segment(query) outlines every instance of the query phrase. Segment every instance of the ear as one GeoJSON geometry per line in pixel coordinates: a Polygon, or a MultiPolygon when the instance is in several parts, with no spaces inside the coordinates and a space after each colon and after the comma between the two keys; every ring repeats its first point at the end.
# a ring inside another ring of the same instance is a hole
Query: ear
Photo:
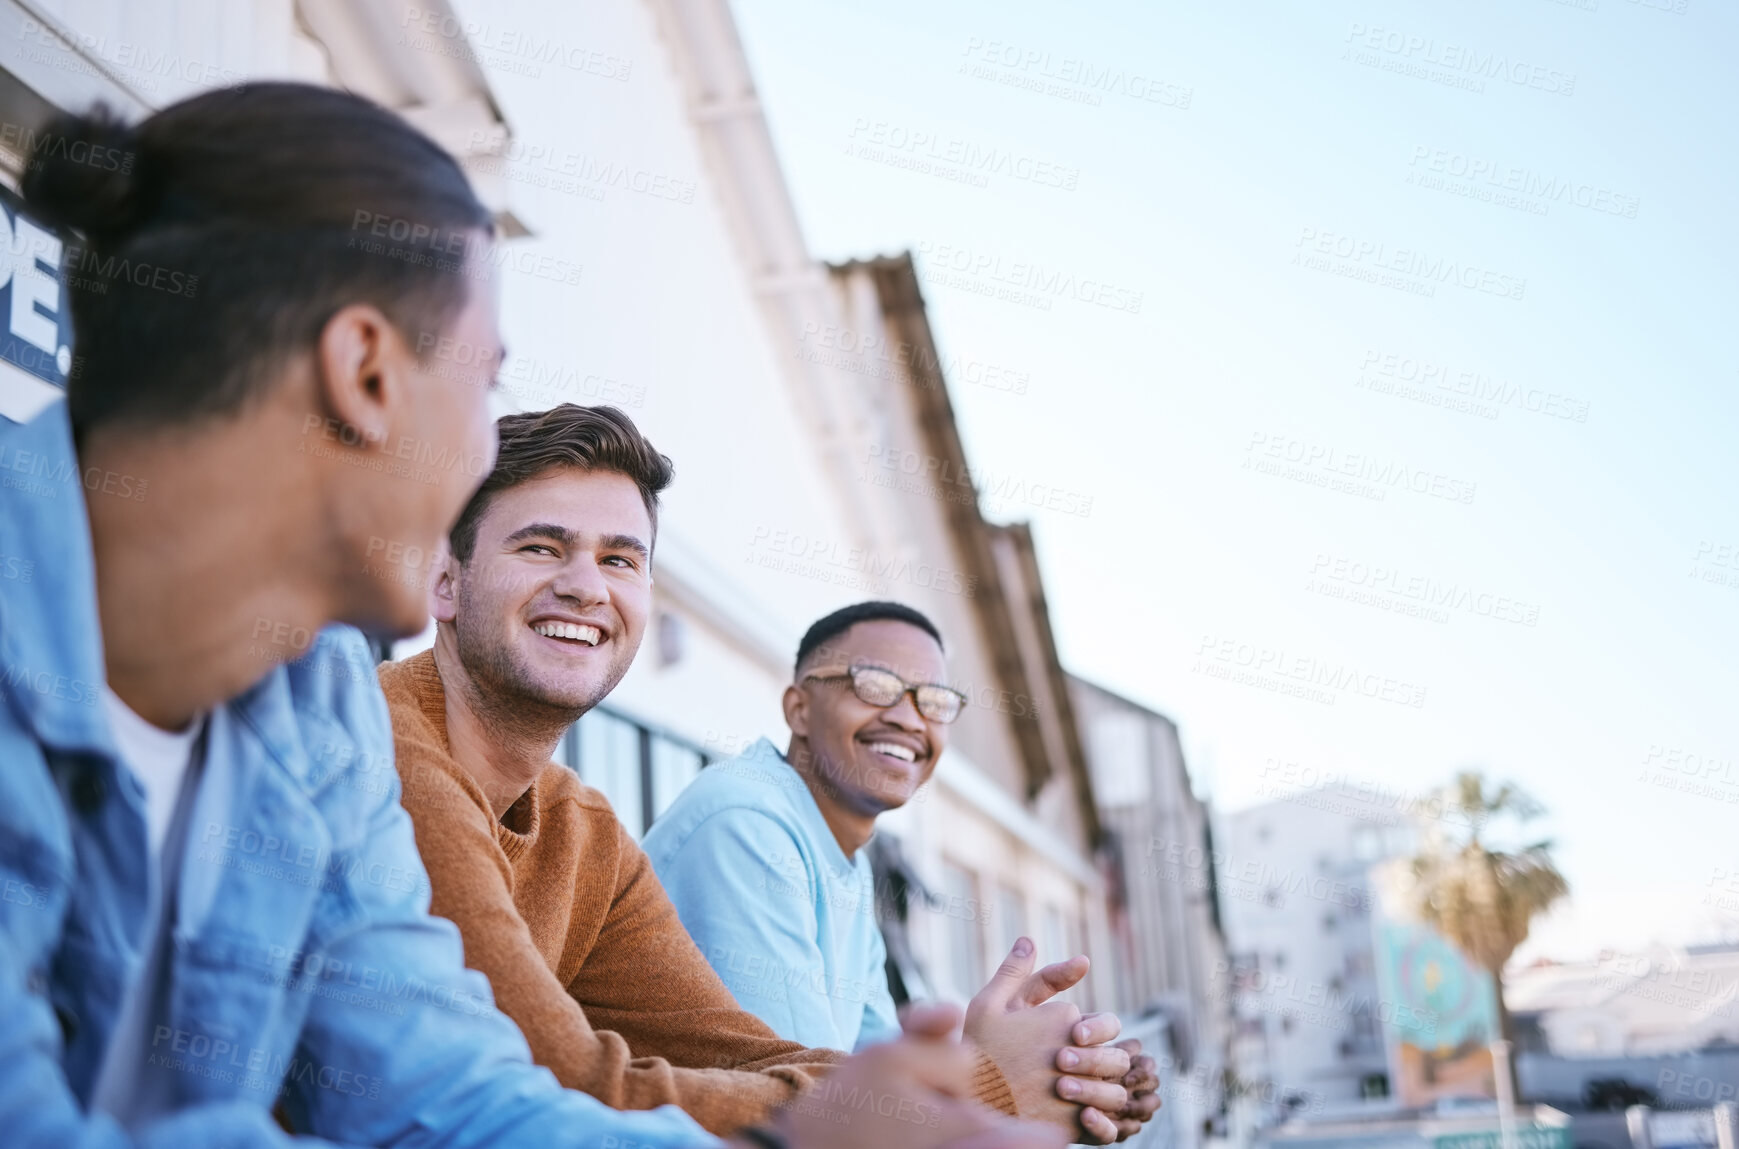
{"type": "Polygon", "coordinates": [[[319,401],[341,425],[354,428],[356,436],[369,448],[386,442],[395,410],[408,393],[408,368],[415,360],[397,329],[379,309],[369,304],[351,304],[337,311],[322,328],[316,350],[316,383],[319,401]]]}
{"type": "Polygon", "coordinates": [[[460,565],[454,557],[447,540],[443,539],[437,559],[431,564],[432,578],[429,590],[429,610],[438,623],[453,624],[457,614],[457,582],[461,575],[460,565]]]}
{"type": "Polygon", "coordinates": [[[782,694],[782,708],[787,725],[792,734],[798,737],[808,738],[808,714],[809,698],[805,691],[796,685],[788,685],[782,694]]]}

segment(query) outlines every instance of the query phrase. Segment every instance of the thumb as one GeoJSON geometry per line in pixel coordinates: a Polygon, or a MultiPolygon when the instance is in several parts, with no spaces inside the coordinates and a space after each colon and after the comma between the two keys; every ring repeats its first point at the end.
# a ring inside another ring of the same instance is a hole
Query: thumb
{"type": "Polygon", "coordinates": [[[1016,940],[1010,952],[985,986],[973,999],[973,1005],[983,1008],[1005,1008],[1020,991],[1031,972],[1036,958],[1036,949],[1031,939],[1023,936],[1016,940]]]}
{"type": "Polygon", "coordinates": [[[961,1012],[958,1006],[944,1002],[913,1003],[901,1011],[899,1016],[902,1029],[907,1037],[922,1040],[945,1040],[951,1038],[961,1023],[961,1012]]]}

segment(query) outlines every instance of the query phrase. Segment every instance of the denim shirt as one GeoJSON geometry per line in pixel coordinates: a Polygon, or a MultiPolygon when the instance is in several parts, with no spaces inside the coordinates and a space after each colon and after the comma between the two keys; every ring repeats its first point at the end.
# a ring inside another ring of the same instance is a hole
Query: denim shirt
{"type": "Polygon", "coordinates": [[[849,858],[839,845],[806,784],[765,737],[738,758],[709,766],[681,793],[648,832],[642,845],[686,928],[742,1008],[757,1015],[781,1037],[813,1047],[853,1050],[898,1037],[900,1031],[885,972],[886,948],[875,915],[873,879],[866,850],[849,858]]]}
{"type": "Polygon", "coordinates": [[[128,988],[141,971],[150,866],[141,791],[118,757],[100,697],[104,668],[85,498],[151,498],[138,479],[79,470],[63,401],[21,426],[0,417],[0,911],[0,1142],[8,1146],[280,1146],[292,1141],[269,1116],[280,1096],[292,1126],[318,1137],[366,1145],[713,1146],[719,1144],[675,1108],[618,1114],[532,1065],[520,1031],[496,1009],[485,977],[464,967],[456,927],[429,914],[429,887],[399,795],[388,714],[365,641],[349,627],[298,635],[263,619],[253,629],[264,677],[210,715],[202,779],[172,890],[166,1012],[147,1025],[142,1072],[170,1112],[129,1131],[88,1103],[128,988]]]}

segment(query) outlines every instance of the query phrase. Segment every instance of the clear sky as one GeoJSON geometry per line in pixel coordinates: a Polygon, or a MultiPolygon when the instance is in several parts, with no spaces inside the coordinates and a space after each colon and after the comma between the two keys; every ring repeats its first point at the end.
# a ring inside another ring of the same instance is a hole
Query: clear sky
{"type": "Polygon", "coordinates": [[[995,480],[1063,488],[1087,515],[1003,507],[1003,517],[1031,517],[1066,664],[1177,719],[1199,785],[1225,811],[1259,802],[1275,780],[1333,776],[1415,792],[1472,765],[1521,783],[1543,802],[1576,902],[1542,926],[1527,952],[1569,957],[1600,947],[1739,934],[1739,914],[1719,908],[1723,878],[1739,869],[1739,447],[1734,122],[1739,106],[1739,14],[1714,0],[1525,0],[1161,3],[736,0],[737,17],[812,251],[828,260],[916,250],[939,343],[961,366],[951,385],[971,461],[995,480]]]}

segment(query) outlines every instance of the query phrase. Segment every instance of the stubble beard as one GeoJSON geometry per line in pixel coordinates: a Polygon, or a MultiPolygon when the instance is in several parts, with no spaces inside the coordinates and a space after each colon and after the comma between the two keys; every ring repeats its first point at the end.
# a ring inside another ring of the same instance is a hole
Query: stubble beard
{"type": "Polygon", "coordinates": [[[496,642],[479,628],[466,625],[466,619],[480,618],[476,612],[465,609],[468,597],[461,592],[455,626],[456,645],[460,661],[471,680],[472,699],[489,713],[493,722],[523,735],[538,736],[559,735],[605,698],[628,669],[612,665],[605,679],[579,701],[555,693],[539,678],[522,653],[509,641],[496,642]]]}

